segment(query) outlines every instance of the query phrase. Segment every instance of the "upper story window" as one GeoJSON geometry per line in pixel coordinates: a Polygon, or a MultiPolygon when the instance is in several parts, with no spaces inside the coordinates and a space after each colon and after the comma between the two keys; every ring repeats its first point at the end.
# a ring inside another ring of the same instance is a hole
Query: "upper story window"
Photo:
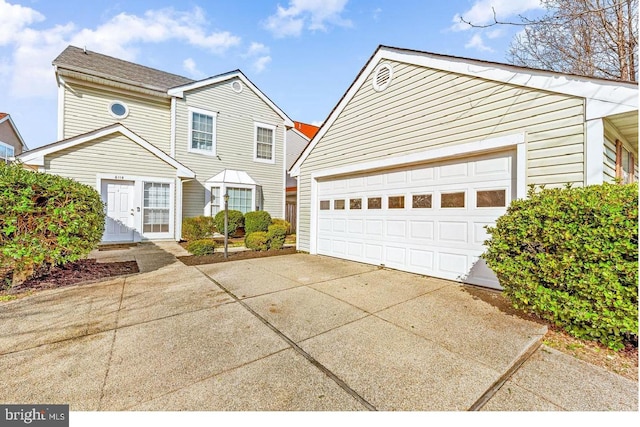
{"type": "Polygon", "coordinates": [[[9,145],[2,142],[0,142],[0,161],[2,161],[6,163],[8,163],[9,159],[14,157],[15,153],[14,147],[9,145]]]}
{"type": "Polygon", "coordinates": [[[215,155],[216,151],[216,113],[203,110],[190,108],[189,111],[189,151],[204,154],[215,155]]]}
{"type": "Polygon", "coordinates": [[[255,139],[254,160],[271,163],[275,162],[274,148],[275,146],[275,134],[276,126],[271,125],[256,123],[255,128],[255,139]]]}
{"type": "Polygon", "coordinates": [[[128,106],[124,102],[120,101],[112,101],[109,106],[109,111],[112,116],[119,119],[123,119],[127,117],[129,113],[128,106]]]}

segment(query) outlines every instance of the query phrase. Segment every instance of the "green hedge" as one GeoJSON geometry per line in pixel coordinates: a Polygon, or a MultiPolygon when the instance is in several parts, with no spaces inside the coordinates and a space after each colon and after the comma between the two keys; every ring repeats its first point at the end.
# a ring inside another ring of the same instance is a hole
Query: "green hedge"
{"type": "Polygon", "coordinates": [[[250,234],[254,232],[259,231],[267,232],[268,228],[271,223],[271,217],[269,213],[265,211],[253,211],[251,212],[247,212],[244,217],[245,217],[244,228],[246,234],[250,234]]]}
{"type": "MultiPolygon", "coordinates": [[[[228,210],[228,222],[227,226],[228,231],[228,235],[234,235],[237,229],[244,226],[244,217],[241,211],[234,210],[228,210]]],[[[224,234],[224,209],[216,214],[214,218],[215,226],[219,233],[224,234]]]]}
{"type": "Polygon", "coordinates": [[[258,231],[245,235],[245,244],[246,248],[256,251],[264,251],[268,250],[268,246],[269,240],[266,232],[258,231]]]}
{"type": "Polygon", "coordinates": [[[204,239],[212,236],[215,228],[214,218],[209,216],[197,216],[199,217],[186,218],[183,220],[182,227],[182,238],[188,241],[204,239]]]}
{"type": "Polygon", "coordinates": [[[269,247],[271,249],[281,249],[284,245],[285,240],[286,236],[286,226],[279,224],[269,225],[267,235],[269,247]]]}
{"type": "Polygon", "coordinates": [[[103,235],[105,219],[104,207],[100,195],[94,188],[63,177],[26,170],[19,164],[6,165],[0,162],[0,281],[12,284],[19,284],[39,270],[77,260],[86,257],[90,251],[96,248],[103,235]]]}
{"type": "Polygon", "coordinates": [[[212,239],[199,239],[191,241],[187,244],[186,249],[192,254],[197,256],[214,254],[215,250],[215,241],[212,239]]]}
{"type": "Polygon", "coordinates": [[[485,243],[487,250],[483,257],[499,279],[504,291],[515,307],[530,311],[564,329],[578,338],[596,340],[614,349],[622,349],[626,342],[637,342],[638,328],[638,184],[624,185],[606,184],[582,188],[542,189],[537,193],[532,187],[526,200],[514,200],[505,215],[498,219],[495,227],[489,227],[490,240],[485,243]]]}
{"type": "Polygon", "coordinates": [[[289,233],[290,235],[291,227],[291,223],[285,220],[286,219],[274,218],[271,222],[272,225],[280,225],[285,227],[287,236],[289,233]]]}

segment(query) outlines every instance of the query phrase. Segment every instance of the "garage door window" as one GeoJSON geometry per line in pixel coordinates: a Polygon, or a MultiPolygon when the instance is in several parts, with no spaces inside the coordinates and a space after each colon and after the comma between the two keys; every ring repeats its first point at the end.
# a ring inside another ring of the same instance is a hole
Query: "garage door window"
{"type": "Polygon", "coordinates": [[[345,200],[341,199],[338,199],[334,200],[334,209],[337,210],[344,210],[345,208],[345,200]]]}
{"type": "Polygon", "coordinates": [[[441,208],[465,208],[465,192],[456,192],[454,193],[441,193],[441,208]]]}
{"type": "Polygon", "coordinates": [[[382,207],[382,198],[378,197],[371,197],[373,198],[368,198],[368,209],[381,209],[382,207]]]}
{"type": "Polygon", "coordinates": [[[477,191],[476,196],[476,206],[480,208],[483,207],[506,207],[506,190],[483,190],[481,191],[477,191]]]}
{"type": "Polygon", "coordinates": [[[403,196],[389,196],[388,199],[388,205],[389,209],[403,209],[404,207],[404,203],[405,197],[403,196]]]}
{"type": "Polygon", "coordinates": [[[421,208],[432,208],[432,195],[430,194],[423,194],[421,195],[413,195],[412,202],[412,207],[420,209],[421,208]]]}
{"type": "Polygon", "coordinates": [[[320,201],[320,210],[330,210],[330,201],[328,200],[324,200],[320,201]]]}
{"type": "Polygon", "coordinates": [[[357,210],[361,209],[362,205],[362,199],[358,198],[356,199],[350,199],[350,206],[349,206],[351,210],[357,210]]]}

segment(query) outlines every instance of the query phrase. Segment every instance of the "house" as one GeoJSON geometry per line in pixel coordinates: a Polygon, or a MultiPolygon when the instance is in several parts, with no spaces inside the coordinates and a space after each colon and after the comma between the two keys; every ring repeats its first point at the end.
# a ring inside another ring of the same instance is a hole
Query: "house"
{"type": "Polygon", "coordinates": [[[28,150],[26,143],[24,141],[10,115],[6,113],[0,112],[0,161],[7,163],[13,160],[15,156],[20,155],[23,151],[28,150]]]}
{"type": "Polygon", "coordinates": [[[500,289],[497,279],[480,258],[487,235],[485,226],[493,224],[513,199],[525,197],[530,184],[560,187],[569,184],[581,186],[611,182],[618,178],[626,182],[638,179],[638,84],[577,76],[399,48],[379,46],[290,171],[298,180],[298,219],[297,246],[300,250],[500,289]]]}
{"type": "Polygon", "coordinates": [[[286,147],[286,166],[287,170],[286,185],[286,205],[285,218],[291,225],[291,232],[296,233],[297,197],[297,180],[289,174],[289,170],[318,131],[320,127],[300,122],[294,120],[294,127],[287,130],[286,147]]]}
{"type": "Polygon", "coordinates": [[[19,159],[27,165],[36,166],[40,171],[69,177],[94,187],[100,192],[107,207],[107,222],[103,242],[121,242],[154,239],[180,239],[182,218],[214,214],[224,208],[223,195],[229,194],[229,208],[243,211],[266,210],[274,217],[284,217],[285,197],[285,133],[294,123],[239,70],[229,72],[197,81],[69,45],[53,62],[58,86],[58,141],[22,154],[19,159]]]}

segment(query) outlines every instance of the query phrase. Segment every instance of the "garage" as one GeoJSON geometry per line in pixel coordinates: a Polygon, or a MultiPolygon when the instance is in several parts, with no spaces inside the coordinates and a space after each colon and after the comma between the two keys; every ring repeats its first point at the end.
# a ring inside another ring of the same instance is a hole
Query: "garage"
{"type": "Polygon", "coordinates": [[[436,277],[500,289],[497,279],[480,258],[484,250],[483,243],[488,236],[485,226],[494,224],[496,219],[506,212],[506,208],[516,196],[516,151],[508,151],[479,156],[367,172],[356,175],[323,177],[317,181],[317,222],[317,253],[436,277]]]}

